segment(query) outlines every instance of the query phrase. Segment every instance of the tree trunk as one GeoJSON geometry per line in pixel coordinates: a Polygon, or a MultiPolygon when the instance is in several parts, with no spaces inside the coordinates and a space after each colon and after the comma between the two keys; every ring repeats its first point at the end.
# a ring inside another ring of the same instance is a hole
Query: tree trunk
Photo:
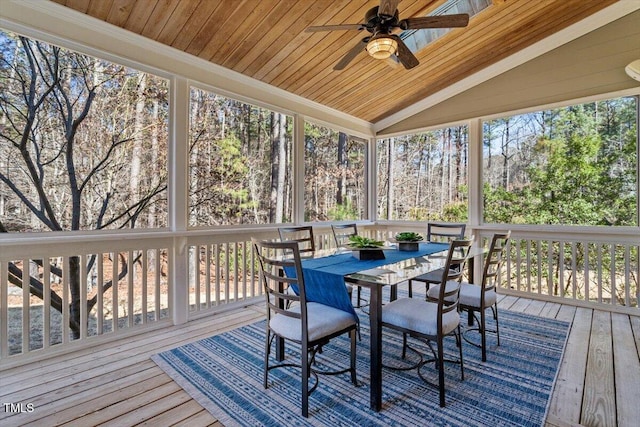
{"type": "Polygon", "coordinates": [[[140,175],[144,136],[143,138],[145,100],[146,76],[144,73],[140,73],[138,80],[137,93],[137,99],[135,109],[134,135],[133,142],[131,162],[131,169],[129,187],[132,200],[138,200],[140,192],[140,175]]]}
{"type": "Polygon", "coordinates": [[[387,220],[393,219],[394,201],[395,196],[394,194],[395,184],[394,173],[395,175],[394,166],[395,138],[389,138],[388,147],[388,159],[387,166],[388,181],[387,192],[387,220]]]}
{"type": "Polygon", "coordinates": [[[286,132],[286,119],[282,114],[274,112],[271,116],[271,138],[272,142],[271,157],[272,161],[271,176],[271,190],[270,223],[281,223],[283,219],[284,205],[284,196],[286,172],[286,140],[285,136],[286,132]]]}
{"type": "Polygon", "coordinates": [[[344,133],[340,131],[338,141],[337,164],[339,171],[338,178],[336,184],[336,204],[339,206],[345,203],[344,199],[346,194],[346,183],[347,179],[346,175],[347,171],[347,142],[348,136],[344,133]]]}

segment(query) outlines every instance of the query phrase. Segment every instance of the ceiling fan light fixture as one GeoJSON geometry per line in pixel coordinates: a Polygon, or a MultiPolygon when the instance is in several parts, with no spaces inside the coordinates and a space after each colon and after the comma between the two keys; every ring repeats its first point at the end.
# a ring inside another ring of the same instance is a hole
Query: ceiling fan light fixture
{"type": "Polygon", "coordinates": [[[371,38],[367,44],[366,49],[370,56],[376,59],[386,59],[397,52],[398,44],[396,40],[388,35],[383,34],[381,35],[376,35],[371,38]]]}

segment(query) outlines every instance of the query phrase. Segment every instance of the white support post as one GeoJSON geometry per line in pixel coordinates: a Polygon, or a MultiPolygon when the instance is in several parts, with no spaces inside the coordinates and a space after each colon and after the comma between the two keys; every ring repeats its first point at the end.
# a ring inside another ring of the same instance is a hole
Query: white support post
{"type": "MultiPolygon", "coordinates": [[[[168,154],[169,180],[168,194],[169,202],[169,226],[173,232],[187,231],[188,217],[188,145],[189,123],[189,84],[187,79],[177,77],[172,80],[170,102],[169,156],[168,154]]],[[[169,294],[174,324],[187,323],[189,285],[188,280],[188,260],[187,239],[183,236],[174,237],[173,251],[169,268],[169,277],[171,281],[169,288],[169,294]]]]}
{"type": "Polygon", "coordinates": [[[377,162],[376,137],[371,137],[367,145],[365,166],[366,174],[366,184],[367,200],[365,218],[371,221],[377,221],[377,172],[376,168],[377,162]]]}
{"type": "MultiPolygon", "coordinates": [[[[483,153],[482,134],[482,122],[479,118],[469,122],[469,143],[468,184],[468,204],[469,226],[474,228],[482,224],[483,206],[482,181],[483,177],[482,172],[482,157],[483,153]]],[[[474,265],[473,280],[474,283],[480,283],[482,279],[482,271],[483,263],[477,261],[474,265]]],[[[476,236],[479,243],[480,241],[479,236],[476,236]]]]}

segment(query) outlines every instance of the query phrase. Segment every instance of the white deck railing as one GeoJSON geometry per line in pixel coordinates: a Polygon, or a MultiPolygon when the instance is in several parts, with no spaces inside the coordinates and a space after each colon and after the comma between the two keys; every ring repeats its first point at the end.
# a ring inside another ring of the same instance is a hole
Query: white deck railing
{"type": "MultiPolygon", "coordinates": [[[[63,351],[69,351],[101,341],[199,317],[240,305],[250,304],[263,295],[250,237],[273,238],[277,236],[275,227],[221,231],[159,232],[77,235],[39,235],[10,237],[0,241],[0,366],[17,364],[63,351]],[[43,299],[30,295],[29,287],[43,294],[43,299]],[[69,305],[74,295],[79,303],[76,310],[69,305]],[[52,300],[49,290],[55,290],[60,298],[52,300]],[[30,275],[20,274],[26,265],[30,275]]],[[[501,292],[561,303],[588,306],[640,315],[638,280],[640,273],[639,251],[640,230],[568,227],[513,227],[508,259],[504,267],[501,292]]],[[[400,231],[424,231],[424,223],[389,223],[360,226],[361,233],[388,239],[400,231]]],[[[331,247],[333,243],[330,226],[320,226],[315,228],[317,247],[331,247]]],[[[470,229],[485,245],[492,233],[506,228],[486,226],[470,229]]],[[[475,276],[481,275],[481,265],[477,265],[475,276]]]]}

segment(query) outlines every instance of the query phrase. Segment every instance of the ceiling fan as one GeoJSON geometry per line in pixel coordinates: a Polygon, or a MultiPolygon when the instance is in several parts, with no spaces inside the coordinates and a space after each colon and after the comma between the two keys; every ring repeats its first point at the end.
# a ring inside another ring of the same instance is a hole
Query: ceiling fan
{"type": "Polygon", "coordinates": [[[367,30],[371,35],[364,38],[355,46],[334,66],[334,70],[342,70],[364,49],[375,59],[388,59],[394,54],[406,69],[410,69],[419,64],[418,60],[402,40],[395,32],[418,29],[462,27],[468,26],[469,14],[436,15],[421,17],[414,17],[400,20],[397,8],[399,0],[381,0],[379,5],[366,12],[364,22],[360,24],[346,24],[315,26],[308,27],[305,31],[312,32],[343,30],[367,30]]]}

